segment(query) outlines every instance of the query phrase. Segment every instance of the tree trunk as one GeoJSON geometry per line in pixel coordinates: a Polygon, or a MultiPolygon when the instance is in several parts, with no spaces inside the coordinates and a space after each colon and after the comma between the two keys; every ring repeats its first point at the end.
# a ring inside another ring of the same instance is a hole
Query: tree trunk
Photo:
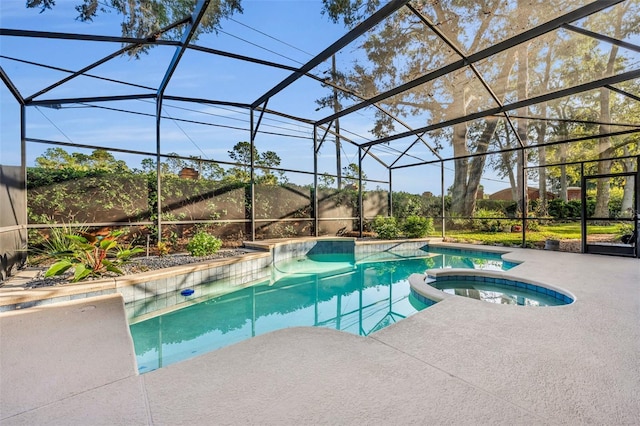
{"type": "MultiPolygon", "coordinates": [[[[475,210],[478,190],[486,161],[486,156],[480,155],[473,158],[471,161],[468,173],[469,175],[465,198],[465,211],[473,213],[475,210]]],[[[479,154],[483,154],[487,152],[490,141],[493,137],[497,128],[498,120],[496,119],[487,119],[487,123],[480,138],[476,152],[479,154]]]]}
{"type": "MultiPolygon", "coordinates": [[[[594,217],[609,218],[609,212],[608,206],[610,197],[610,184],[608,179],[597,179],[596,203],[594,217]]],[[[608,123],[611,121],[610,100],[610,90],[602,86],[600,90],[600,119],[602,123],[608,123]]],[[[611,143],[611,138],[605,136],[598,139],[598,153],[599,159],[605,159],[610,157],[611,143]]],[[[609,76],[613,74],[615,62],[618,50],[618,46],[614,45],[611,48],[604,76],[609,76]]],[[[598,164],[598,174],[605,174],[610,173],[611,167],[611,161],[600,161],[598,164]]],[[[610,133],[610,126],[607,124],[601,124],[598,132],[602,135],[610,133]]],[[[617,38],[620,35],[622,13],[618,17],[615,34],[617,38]]]]}
{"type": "MultiPolygon", "coordinates": [[[[634,198],[635,182],[632,176],[627,176],[625,182],[623,192],[623,197],[621,207],[621,213],[622,217],[632,217],[634,210],[634,198]]],[[[634,158],[621,159],[623,166],[625,172],[630,172],[634,170],[634,158]]],[[[625,156],[630,155],[628,146],[624,146],[624,152],[625,156]]]]}
{"type": "MultiPolygon", "coordinates": [[[[477,193],[486,161],[486,156],[480,155],[471,159],[460,159],[454,160],[454,181],[452,193],[451,213],[463,216],[472,216],[475,210],[477,193]]],[[[467,147],[467,131],[466,124],[458,124],[453,126],[453,149],[455,157],[468,155],[469,151],[467,147]]],[[[498,119],[487,119],[487,123],[477,145],[476,154],[485,154],[488,150],[489,144],[497,129],[498,119]]],[[[506,79],[513,65],[513,61],[509,56],[505,61],[501,69],[498,81],[506,79]]],[[[465,101],[457,110],[458,115],[466,113],[465,101]]],[[[458,89],[454,97],[456,99],[463,99],[464,94],[458,89]]],[[[504,89],[496,91],[496,95],[500,100],[504,95],[504,89]]]]}
{"type": "Polygon", "coordinates": [[[505,148],[511,148],[510,134],[509,130],[505,128],[505,142],[504,146],[498,139],[498,146],[500,149],[500,154],[502,158],[502,162],[505,168],[505,173],[509,180],[511,191],[511,200],[517,200],[517,184],[516,179],[514,173],[514,169],[512,165],[512,161],[511,157],[512,153],[509,151],[505,151],[505,148]]]}
{"type": "MultiPolygon", "coordinates": [[[[526,154],[525,148],[517,151],[517,170],[518,192],[517,197],[518,203],[518,207],[524,218],[527,214],[528,202],[527,177],[524,167],[526,164],[525,158],[526,154]]],[[[517,90],[518,100],[525,100],[528,96],[528,49],[529,43],[518,46],[518,76],[517,90]]],[[[523,107],[518,110],[518,114],[522,117],[517,120],[517,130],[519,141],[525,146],[527,146],[527,130],[528,120],[525,118],[528,114],[528,107],[523,107]]]]}
{"type": "Polygon", "coordinates": [[[508,176],[511,189],[511,199],[515,201],[519,200],[518,199],[518,185],[516,177],[514,173],[513,168],[508,169],[508,176]]]}
{"type": "MultiPolygon", "coordinates": [[[[610,186],[609,179],[596,179],[596,202],[595,206],[594,217],[601,218],[608,218],[609,214],[610,186]]],[[[610,122],[610,97],[609,90],[605,88],[600,88],[600,117],[602,122],[606,123],[610,122]]],[[[598,159],[608,158],[610,155],[611,141],[611,137],[601,137],[598,141],[598,159]]],[[[611,161],[598,161],[597,174],[603,174],[610,173],[611,167],[611,161]]],[[[606,134],[610,132],[610,126],[601,123],[599,130],[600,134],[606,134]]]]}
{"type": "MultiPolygon", "coordinates": [[[[539,188],[539,193],[538,216],[548,216],[547,180],[547,175],[545,166],[547,161],[547,153],[545,145],[544,147],[547,129],[547,122],[542,120],[538,128],[538,138],[537,142],[538,148],[538,163],[540,167],[538,168],[539,188]]],[[[549,84],[553,50],[550,45],[548,47],[545,64],[545,71],[542,86],[545,91],[548,90],[549,84]]],[[[546,118],[548,113],[547,108],[547,104],[546,102],[542,104],[542,119],[546,118]]]]}
{"type": "Polygon", "coordinates": [[[629,218],[633,217],[634,205],[634,190],[635,184],[634,180],[629,175],[626,179],[624,186],[622,203],[621,208],[621,216],[629,218]]]}
{"type": "MultiPolygon", "coordinates": [[[[548,199],[547,194],[546,171],[546,167],[544,167],[546,163],[546,147],[541,146],[538,148],[539,164],[538,172],[539,178],[539,197],[538,212],[537,212],[539,216],[548,216],[548,199]]],[[[546,125],[544,122],[540,127],[539,131],[544,133],[546,130],[546,125]]],[[[544,136],[540,137],[539,135],[539,139],[544,139],[544,136]]]]}
{"type": "MultiPolygon", "coordinates": [[[[454,183],[452,190],[452,195],[451,212],[463,216],[472,216],[475,210],[477,194],[486,161],[486,156],[482,155],[478,155],[470,159],[458,159],[454,161],[455,166],[454,183]]],[[[487,152],[490,140],[494,135],[497,128],[498,120],[488,120],[481,136],[475,154],[482,154],[487,152]]],[[[468,151],[466,147],[466,126],[463,124],[454,126],[454,155],[467,155],[468,151]]]]}
{"type": "MultiPolygon", "coordinates": [[[[567,175],[566,170],[566,165],[564,164],[567,160],[567,152],[566,144],[560,144],[560,161],[562,164],[560,167],[561,176],[560,174],[560,197],[564,202],[568,201],[567,175]]],[[[566,131],[564,136],[566,140],[566,131]]],[[[583,190],[587,190],[584,187],[583,190]]]]}
{"type": "MultiPolygon", "coordinates": [[[[454,180],[452,190],[451,214],[455,214],[463,216],[470,216],[474,211],[468,211],[465,206],[465,202],[467,191],[467,182],[469,163],[468,158],[457,158],[454,162],[454,180]]],[[[464,156],[468,154],[466,143],[466,128],[465,124],[458,124],[453,127],[453,143],[454,157],[464,156]]]]}
{"type": "MultiPolygon", "coordinates": [[[[566,202],[568,201],[568,191],[566,165],[564,164],[567,160],[567,147],[565,143],[559,144],[559,159],[561,164],[560,169],[560,191],[559,195],[560,199],[566,202]]],[[[563,141],[568,139],[568,129],[566,123],[561,123],[558,128],[558,132],[563,141]]],[[[563,107],[559,110],[559,114],[562,119],[566,119],[567,115],[563,107]]]]}

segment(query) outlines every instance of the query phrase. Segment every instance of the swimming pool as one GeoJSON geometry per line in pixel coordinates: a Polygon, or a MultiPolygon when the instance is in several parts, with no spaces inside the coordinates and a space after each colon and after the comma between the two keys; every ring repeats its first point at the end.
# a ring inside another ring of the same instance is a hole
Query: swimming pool
{"type": "Polygon", "coordinates": [[[289,259],[272,266],[272,279],[180,309],[137,322],[133,320],[130,327],[134,342],[139,371],[143,373],[262,334],[279,329],[297,326],[310,326],[327,327],[359,335],[367,335],[405,318],[429,306],[428,301],[420,300],[411,292],[408,277],[414,273],[424,273],[427,269],[456,267],[493,269],[508,268],[513,265],[502,264],[499,255],[483,253],[441,252],[431,251],[400,251],[364,257],[356,262],[353,254],[321,254],[289,259]]]}

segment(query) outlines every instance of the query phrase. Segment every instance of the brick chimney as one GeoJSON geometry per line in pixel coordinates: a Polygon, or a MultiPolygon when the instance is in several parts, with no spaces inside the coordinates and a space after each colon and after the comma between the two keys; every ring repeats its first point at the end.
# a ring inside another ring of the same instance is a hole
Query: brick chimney
{"type": "Polygon", "coordinates": [[[191,179],[195,180],[199,179],[199,172],[192,168],[185,167],[178,174],[180,178],[185,179],[191,179]]]}

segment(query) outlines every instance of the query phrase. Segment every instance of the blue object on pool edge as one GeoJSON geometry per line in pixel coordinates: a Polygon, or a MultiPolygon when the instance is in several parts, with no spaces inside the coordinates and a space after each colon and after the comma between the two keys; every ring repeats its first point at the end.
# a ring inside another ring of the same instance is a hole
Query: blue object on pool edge
{"type": "Polygon", "coordinates": [[[183,289],[180,294],[183,296],[189,296],[193,294],[194,292],[194,290],[192,289],[183,289]]]}

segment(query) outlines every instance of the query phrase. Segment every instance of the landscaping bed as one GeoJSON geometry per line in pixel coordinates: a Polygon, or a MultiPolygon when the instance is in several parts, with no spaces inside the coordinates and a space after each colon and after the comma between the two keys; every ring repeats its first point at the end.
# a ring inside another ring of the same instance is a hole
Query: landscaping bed
{"type": "MultiPolygon", "coordinates": [[[[132,259],[120,268],[125,276],[155,270],[177,266],[225,258],[245,254],[249,250],[241,249],[223,249],[214,254],[206,256],[193,256],[186,253],[174,254],[163,256],[140,256],[132,259]]],[[[37,269],[38,272],[33,279],[26,283],[25,288],[34,288],[67,284],[71,282],[74,273],[69,272],[61,276],[49,277],[44,276],[47,269],[53,262],[53,260],[41,260],[37,266],[32,266],[31,269],[37,269]]],[[[108,273],[104,276],[115,276],[117,275],[108,273]]]]}

